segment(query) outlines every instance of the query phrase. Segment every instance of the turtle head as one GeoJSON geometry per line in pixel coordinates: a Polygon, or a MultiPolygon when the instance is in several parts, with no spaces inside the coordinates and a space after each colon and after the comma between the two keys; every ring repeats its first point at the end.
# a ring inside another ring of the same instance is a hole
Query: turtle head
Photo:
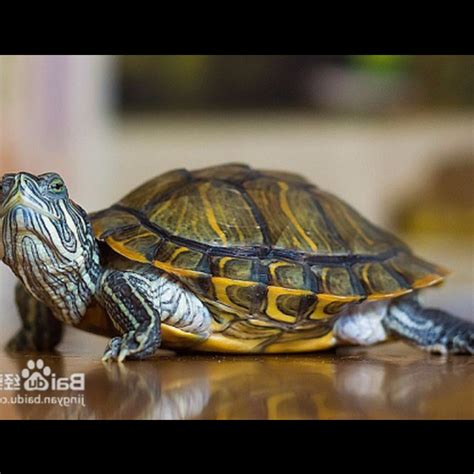
{"type": "Polygon", "coordinates": [[[63,179],[57,173],[47,173],[36,176],[25,172],[4,175],[0,183],[0,257],[13,271],[32,295],[50,307],[57,317],[71,323],[79,322],[93,295],[99,272],[99,255],[97,245],[86,212],[69,198],[68,191],[63,179]]]}

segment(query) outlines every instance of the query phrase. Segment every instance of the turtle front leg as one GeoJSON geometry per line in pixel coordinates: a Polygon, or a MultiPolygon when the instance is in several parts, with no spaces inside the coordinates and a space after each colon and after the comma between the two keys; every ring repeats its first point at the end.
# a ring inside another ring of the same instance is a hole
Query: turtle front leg
{"type": "Polygon", "coordinates": [[[154,275],[145,275],[138,272],[128,271],[106,270],[102,276],[99,283],[98,299],[108,314],[116,328],[120,331],[122,335],[111,339],[108,344],[103,357],[103,361],[116,361],[121,362],[127,359],[144,359],[154,355],[161,343],[160,316],[156,303],[157,299],[157,281],[154,275]]]}
{"type": "Polygon", "coordinates": [[[57,319],[53,315],[52,311],[44,304],[40,302],[29,293],[21,283],[17,283],[15,290],[15,298],[22,323],[22,327],[12,339],[7,343],[6,349],[11,352],[51,351],[60,343],[63,333],[63,324],[57,319]]]}

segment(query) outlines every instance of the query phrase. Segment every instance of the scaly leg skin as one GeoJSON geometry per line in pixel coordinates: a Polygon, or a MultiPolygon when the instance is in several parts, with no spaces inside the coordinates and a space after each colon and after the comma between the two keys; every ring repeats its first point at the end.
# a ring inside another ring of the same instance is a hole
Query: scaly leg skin
{"type": "Polygon", "coordinates": [[[387,312],[389,301],[380,301],[378,302],[364,302],[349,309],[339,316],[333,328],[333,334],[341,345],[368,346],[390,340],[390,335],[382,322],[387,312]]]}
{"type": "Polygon", "coordinates": [[[52,351],[60,343],[63,333],[63,324],[54,317],[50,309],[45,305],[34,298],[25,288],[21,283],[17,283],[15,290],[15,296],[16,302],[22,322],[22,327],[18,332],[7,344],[6,348],[8,352],[52,351]]]}
{"type": "Polygon", "coordinates": [[[424,308],[418,301],[415,295],[409,295],[392,301],[382,322],[387,330],[427,351],[443,354],[474,354],[474,323],[460,319],[442,310],[430,308],[424,308]]]}
{"type": "Polygon", "coordinates": [[[123,335],[114,338],[109,341],[102,360],[122,362],[126,359],[144,359],[155,354],[161,343],[160,318],[159,312],[156,306],[157,296],[157,290],[156,279],[154,275],[144,275],[139,272],[108,270],[100,278],[98,300],[103,306],[116,327],[123,335]]]}

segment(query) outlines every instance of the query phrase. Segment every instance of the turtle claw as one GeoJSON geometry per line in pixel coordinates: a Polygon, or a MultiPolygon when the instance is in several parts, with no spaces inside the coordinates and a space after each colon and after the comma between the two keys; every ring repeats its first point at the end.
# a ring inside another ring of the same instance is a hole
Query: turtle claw
{"type": "Polygon", "coordinates": [[[466,333],[462,335],[455,336],[452,341],[452,353],[459,354],[463,354],[474,355],[474,325],[471,325],[471,331],[466,333]]]}
{"type": "Polygon", "coordinates": [[[103,362],[117,361],[121,362],[122,360],[119,359],[119,355],[121,352],[122,337],[115,337],[109,341],[103,356],[102,359],[103,362]]]}
{"type": "Polygon", "coordinates": [[[121,337],[116,337],[110,340],[102,358],[103,362],[116,361],[121,363],[127,359],[129,360],[133,359],[137,360],[149,357],[155,353],[157,344],[153,340],[149,341],[145,333],[132,331],[125,334],[121,337]]]}
{"type": "Polygon", "coordinates": [[[425,349],[432,353],[443,355],[453,354],[460,355],[474,355],[474,324],[469,321],[459,320],[453,327],[448,329],[438,342],[432,345],[425,347],[425,349]]]}

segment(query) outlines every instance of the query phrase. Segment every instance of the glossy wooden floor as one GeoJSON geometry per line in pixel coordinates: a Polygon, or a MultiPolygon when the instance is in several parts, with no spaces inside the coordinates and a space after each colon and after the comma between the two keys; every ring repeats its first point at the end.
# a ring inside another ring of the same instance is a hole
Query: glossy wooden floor
{"type": "MultiPolygon", "coordinates": [[[[0,403],[0,418],[7,419],[474,419],[474,357],[461,356],[448,358],[429,355],[400,343],[387,344],[369,349],[345,349],[335,353],[288,356],[207,356],[163,354],[153,360],[127,363],[123,366],[101,364],[100,357],[106,340],[71,328],[56,355],[11,356],[2,351],[0,355],[0,373],[20,373],[29,359],[41,357],[57,377],[70,375],[75,372],[85,372],[84,406],[79,402],[67,406],[0,403]]],[[[0,397],[18,394],[30,395],[34,392],[0,392],[0,397]]],[[[61,392],[60,396],[76,396],[75,392],[61,392]]],[[[43,392],[43,395],[59,395],[58,392],[43,392]]]]}

